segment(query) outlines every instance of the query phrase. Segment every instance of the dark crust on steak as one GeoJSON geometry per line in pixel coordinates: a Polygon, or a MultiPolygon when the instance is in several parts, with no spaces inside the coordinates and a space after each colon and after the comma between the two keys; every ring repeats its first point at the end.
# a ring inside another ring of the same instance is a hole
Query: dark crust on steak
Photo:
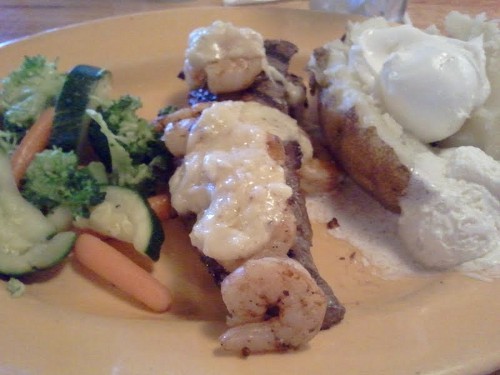
{"type": "Polygon", "coordinates": [[[291,59],[298,51],[298,47],[294,44],[288,41],[284,40],[268,40],[270,39],[264,41],[264,47],[266,52],[266,56],[269,64],[278,70],[281,74],[287,74],[289,66],[291,59]]]}
{"type": "Polygon", "coordinates": [[[206,266],[209,273],[213,279],[216,285],[220,287],[221,283],[230,272],[229,272],[221,265],[214,259],[205,255],[200,252],[200,258],[203,264],[206,266]]]}
{"type": "MultiPolygon", "coordinates": [[[[253,84],[247,89],[237,92],[217,95],[210,92],[207,87],[198,88],[190,91],[188,101],[191,106],[200,102],[213,101],[237,100],[246,101],[254,101],[277,109],[295,118],[300,115],[307,104],[306,102],[295,105],[288,104],[287,91],[282,83],[270,80],[263,71],[256,78],[253,84]]],[[[285,76],[287,81],[301,88],[305,95],[306,89],[301,77],[288,73],[288,69],[292,56],[297,53],[298,49],[296,45],[288,41],[282,40],[265,40],[264,45],[268,62],[272,66],[285,76]]]]}
{"type": "Polygon", "coordinates": [[[301,152],[298,143],[294,142],[290,142],[285,145],[285,170],[286,182],[292,189],[293,193],[288,202],[293,210],[297,225],[296,241],[288,253],[289,257],[294,259],[306,268],[318,285],[324,292],[327,299],[327,308],[324,320],[321,329],[327,329],[344,319],[345,309],[336,297],[333,291],[326,281],[322,278],[314,262],[311,251],[312,241],[313,234],[305,203],[305,199],[299,190],[299,185],[300,181],[297,172],[301,164],[301,152]]]}

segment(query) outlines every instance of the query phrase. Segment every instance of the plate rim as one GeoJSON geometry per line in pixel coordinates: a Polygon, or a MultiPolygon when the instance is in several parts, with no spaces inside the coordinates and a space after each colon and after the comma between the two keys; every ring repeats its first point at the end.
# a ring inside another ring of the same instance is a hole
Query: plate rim
{"type": "MultiPolygon", "coordinates": [[[[127,14],[109,16],[89,21],[80,22],[43,31],[27,36],[11,40],[0,44],[0,55],[5,47],[13,48],[21,43],[46,37],[56,33],[63,33],[69,30],[80,28],[92,27],[95,24],[105,24],[111,22],[115,22],[129,18],[141,18],[148,17],[152,15],[160,15],[173,12],[177,13],[198,12],[202,12],[206,10],[214,11],[215,10],[220,11],[221,9],[217,7],[197,7],[193,8],[180,8],[145,11],[127,14]]],[[[263,11],[267,12],[271,9],[275,12],[287,12],[299,14],[304,14],[319,13],[315,11],[300,9],[270,8],[248,8],[223,8],[228,9],[228,13],[237,12],[250,12],[254,13],[263,11]]],[[[337,16],[347,19],[346,15],[337,14],[337,16]]],[[[2,370],[2,362],[0,359],[0,370],[2,370]]],[[[485,366],[483,370],[488,370],[485,366]]]]}

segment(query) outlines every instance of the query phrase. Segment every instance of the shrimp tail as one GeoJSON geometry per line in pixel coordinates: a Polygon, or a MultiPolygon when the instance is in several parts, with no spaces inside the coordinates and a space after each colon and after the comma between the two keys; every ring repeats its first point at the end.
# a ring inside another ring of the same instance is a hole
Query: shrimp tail
{"type": "Polygon", "coordinates": [[[258,352],[279,351],[286,351],[290,349],[294,349],[300,346],[281,338],[276,334],[279,328],[276,323],[267,324],[259,323],[251,323],[231,328],[221,335],[219,339],[221,346],[224,350],[235,352],[240,351],[243,356],[247,356],[252,353],[258,352]]]}

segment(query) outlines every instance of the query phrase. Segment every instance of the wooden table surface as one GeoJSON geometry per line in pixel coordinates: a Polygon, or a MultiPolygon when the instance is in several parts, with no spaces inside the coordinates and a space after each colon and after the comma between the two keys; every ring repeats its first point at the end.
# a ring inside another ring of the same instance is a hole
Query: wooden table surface
{"type": "MultiPolygon", "coordinates": [[[[211,6],[222,6],[222,0],[83,0],[0,0],[0,43],[26,36],[45,30],[94,19],[117,15],[154,10],[182,7],[211,6]]],[[[423,27],[433,24],[439,25],[446,14],[452,10],[458,10],[465,13],[474,14],[485,12],[489,18],[500,18],[500,0],[409,0],[408,13],[412,21],[416,26],[423,27]]],[[[304,0],[300,1],[282,1],[266,4],[265,6],[287,7],[308,9],[308,1],[304,0]]]]}
{"type": "MultiPolygon", "coordinates": [[[[222,0],[207,0],[203,1],[191,0],[0,0],[0,44],[46,30],[95,19],[106,17],[147,11],[181,7],[214,6],[222,6],[222,0]]],[[[450,10],[456,10],[473,15],[485,12],[488,18],[500,19],[500,0],[409,0],[408,11],[409,18],[417,27],[425,27],[433,24],[440,26],[444,17],[450,10]]],[[[267,4],[262,6],[290,7],[291,8],[308,9],[308,0],[300,1],[283,1],[267,4]]],[[[500,375],[500,370],[491,375],[500,375]]]]}

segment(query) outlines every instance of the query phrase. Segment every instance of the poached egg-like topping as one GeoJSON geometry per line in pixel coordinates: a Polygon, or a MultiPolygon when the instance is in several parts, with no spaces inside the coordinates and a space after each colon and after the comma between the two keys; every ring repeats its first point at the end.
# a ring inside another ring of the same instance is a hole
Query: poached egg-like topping
{"type": "Polygon", "coordinates": [[[428,143],[442,140],[457,132],[469,117],[473,111],[482,106],[490,94],[490,86],[485,68],[486,60],[481,36],[468,42],[439,35],[432,35],[408,25],[394,27],[378,28],[368,28],[357,36],[351,49],[351,56],[357,65],[365,65],[364,73],[359,76],[367,85],[371,85],[375,93],[386,110],[405,130],[410,132],[423,142],[428,143]]]}

